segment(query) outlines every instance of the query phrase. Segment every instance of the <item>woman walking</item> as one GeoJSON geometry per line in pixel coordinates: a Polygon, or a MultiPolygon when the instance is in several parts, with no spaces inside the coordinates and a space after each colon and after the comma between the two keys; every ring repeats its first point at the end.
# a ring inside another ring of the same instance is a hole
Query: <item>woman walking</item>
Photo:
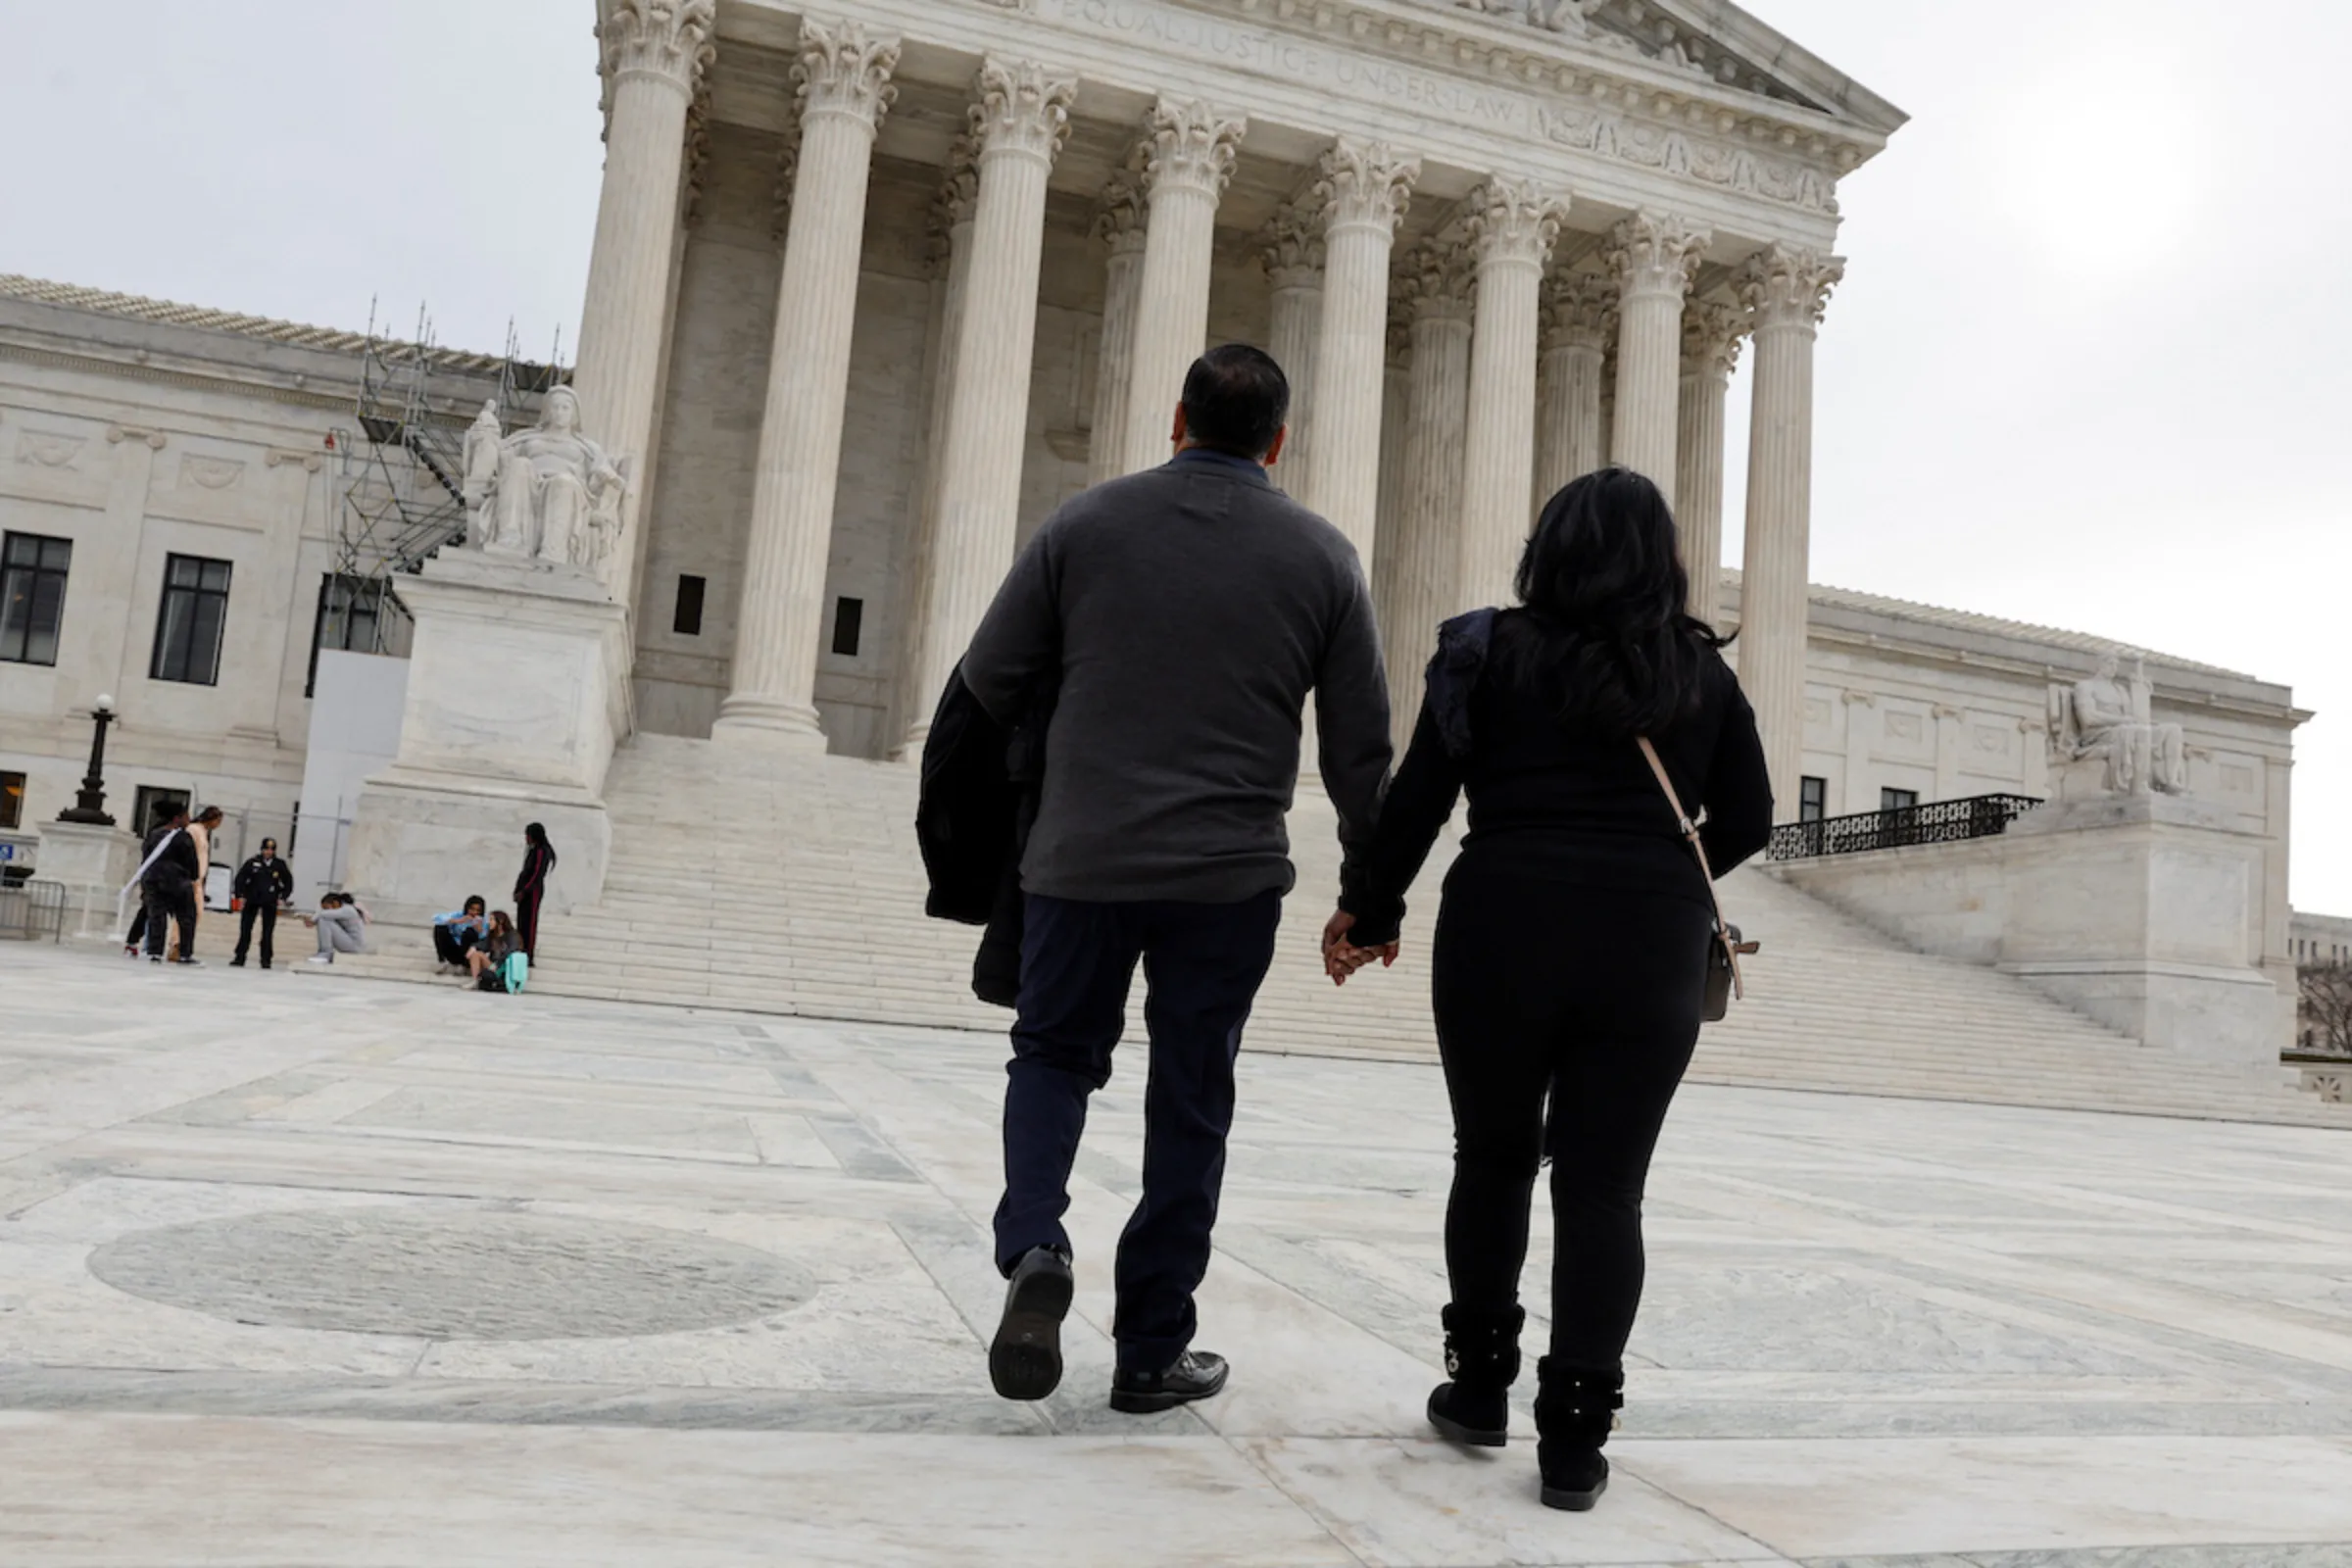
{"type": "Polygon", "coordinates": [[[534,821],[525,828],[526,858],[514,888],[515,917],[521,948],[529,959],[536,961],[536,939],[542,903],[548,878],[558,860],[543,825],[534,821]]]}
{"type": "Polygon", "coordinates": [[[1607,1484],[1602,1448],[1622,1401],[1622,1358],[1644,1283],[1640,1205],[1655,1140],[1696,1044],[1714,921],[1710,888],[1679,827],[1685,810],[1696,818],[1710,865],[1726,872],[1765,846],[1771,823],[1771,792],[1751,709],[1719,652],[1724,640],[1687,614],[1688,584],[1668,505],[1648,479],[1613,468],[1572,482],[1545,507],[1517,572],[1518,608],[1464,615],[1443,627],[1418,724],[1358,878],[1326,934],[1327,963],[1336,982],[1375,956],[1393,959],[1403,897],[1464,790],[1470,830],[1444,888],[1432,968],[1436,1024],[1457,1139],[1445,1241],[1451,1300],[1443,1314],[1450,1381],[1432,1393],[1428,1418],[1446,1438],[1475,1446],[1502,1445],[1525,1314],[1518,1300],[1534,1181],[1547,1153],[1555,1235],[1549,1353],[1540,1361],[1536,1412],[1544,1503],[1590,1509],[1607,1484]],[[1671,805],[1638,744],[1651,740],[1680,799],[1671,805]]]}

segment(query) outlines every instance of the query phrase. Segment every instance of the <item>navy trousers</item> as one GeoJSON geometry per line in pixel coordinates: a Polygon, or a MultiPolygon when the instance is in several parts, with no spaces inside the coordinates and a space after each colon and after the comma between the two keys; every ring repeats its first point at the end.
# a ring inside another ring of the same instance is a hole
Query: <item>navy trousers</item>
{"type": "Polygon", "coordinates": [[[1194,1294],[1207,1270],[1235,1102],[1235,1065],[1246,1021],[1272,960],[1282,897],[1272,891],[1240,904],[1090,903],[1027,896],[1020,988],[1004,1121],[1006,1191],[996,1216],[997,1262],[1005,1273],[1037,1246],[1072,1250],[1062,1219],[1070,1204],[1067,1191],[1092,1094],[1108,1082],[1135,968],[1144,965],[1150,1049],[1142,1197],[1121,1238],[1115,1267],[1117,1302],[1113,1331],[1121,1370],[1152,1374],[1166,1369],[1190,1346],[1197,1326],[1194,1294]]]}

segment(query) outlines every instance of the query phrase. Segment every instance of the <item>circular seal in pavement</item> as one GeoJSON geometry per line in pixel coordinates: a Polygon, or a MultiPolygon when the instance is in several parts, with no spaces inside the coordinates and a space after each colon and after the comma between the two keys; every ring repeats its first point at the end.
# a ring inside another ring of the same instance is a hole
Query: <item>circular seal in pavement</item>
{"type": "Polygon", "coordinates": [[[128,1294],[238,1323],[359,1333],[483,1341],[631,1337],[704,1329],[752,1321],[793,1309],[815,1294],[812,1278],[792,1262],[750,1247],[681,1231],[571,1217],[463,1209],[350,1208],[269,1212],[137,1232],[98,1248],[87,1265],[97,1278],[128,1294]]]}

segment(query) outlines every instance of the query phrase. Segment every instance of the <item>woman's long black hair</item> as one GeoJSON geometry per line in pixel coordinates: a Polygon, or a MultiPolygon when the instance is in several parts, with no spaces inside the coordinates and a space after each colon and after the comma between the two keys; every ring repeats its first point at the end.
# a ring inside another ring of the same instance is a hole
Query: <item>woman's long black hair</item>
{"type": "Polygon", "coordinates": [[[548,838],[546,830],[543,825],[537,822],[526,824],[525,833],[527,843],[546,852],[548,858],[548,865],[552,868],[558,858],[548,838]]]}
{"type": "Polygon", "coordinates": [[[1611,738],[1659,733],[1697,706],[1712,654],[1727,641],[1688,613],[1689,584],[1670,507],[1652,481],[1629,469],[1611,466],[1581,477],[1560,490],[1544,509],[1518,567],[1515,586],[1524,612],[1504,616],[1496,629],[1494,654],[1499,668],[1557,713],[1563,726],[1611,738]]]}

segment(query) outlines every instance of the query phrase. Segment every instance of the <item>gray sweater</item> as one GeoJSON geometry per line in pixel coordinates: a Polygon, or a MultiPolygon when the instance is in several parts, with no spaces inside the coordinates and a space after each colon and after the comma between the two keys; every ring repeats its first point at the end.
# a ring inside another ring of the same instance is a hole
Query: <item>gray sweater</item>
{"type": "Polygon", "coordinates": [[[1391,761],[1390,710],[1374,614],[1357,554],[1337,528],[1276,490],[1258,465],[1195,449],[1163,466],[1096,487],[1060,507],[1021,555],[978,630],[962,666],[964,682],[993,717],[1011,722],[1041,675],[1059,674],[1041,807],[1021,868],[1029,893],[1079,901],[1237,902],[1295,885],[1285,820],[1297,784],[1305,698],[1315,694],[1321,774],[1350,848],[1370,839],[1391,761]]]}

